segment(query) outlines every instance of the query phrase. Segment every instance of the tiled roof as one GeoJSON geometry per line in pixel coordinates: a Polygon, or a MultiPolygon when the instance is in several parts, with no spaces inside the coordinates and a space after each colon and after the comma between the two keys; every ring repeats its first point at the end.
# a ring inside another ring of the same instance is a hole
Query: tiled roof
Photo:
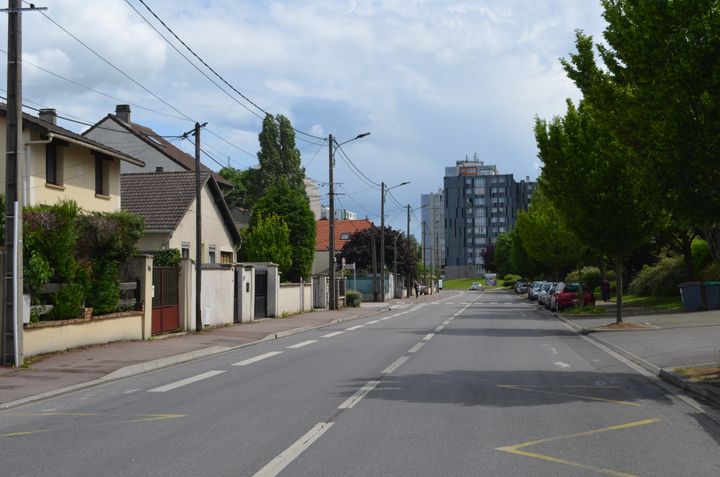
{"type": "MultiPolygon", "coordinates": [[[[28,114],[23,112],[23,126],[39,131],[42,135],[50,133],[75,142],[84,144],[87,148],[109,153],[129,162],[144,165],[144,162],[130,155],[88,138],[34,116],[28,114]]],[[[7,118],[7,103],[0,103],[0,117],[7,118]]]]}
{"type": "MultiPolygon", "coordinates": [[[[170,231],[175,229],[186,213],[195,198],[195,172],[176,172],[121,174],[121,208],[145,217],[145,231],[170,231]]],[[[209,173],[202,173],[201,178],[202,187],[209,180],[209,173]]]]}
{"type": "MultiPolygon", "coordinates": [[[[365,218],[361,220],[335,220],[335,226],[334,230],[335,240],[335,250],[341,250],[347,241],[340,238],[345,234],[351,235],[355,232],[373,227],[373,223],[365,218]]],[[[316,221],[316,251],[327,251],[329,243],[329,221],[325,219],[316,221]]]]}
{"type": "MultiPolygon", "coordinates": [[[[188,171],[195,171],[195,158],[177,147],[158,134],[150,128],[133,122],[127,123],[121,120],[115,114],[108,114],[106,118],[97,123],[83,134],[86,134],[91,130],[99,125],[106,119],[109,119],[131,132],[137,137],[160,152],[183,168],[188,171]]],[[[207,172],[212,174],[217,182],[225,186],[230,186],[232,185],[219,175],[206,166],[201,162],[200,168],[202,172],[207,172]]]]}

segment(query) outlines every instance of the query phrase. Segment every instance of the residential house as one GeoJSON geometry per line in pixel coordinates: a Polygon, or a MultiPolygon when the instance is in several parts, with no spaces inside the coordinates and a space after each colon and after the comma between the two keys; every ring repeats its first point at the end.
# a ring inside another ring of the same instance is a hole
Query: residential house
{"type": "MultiPolygon", "coordinates": [[[[313,263],[313,274],[329,273],[329,254],[328,250],[329,244],[329,221],[325,219],[316,220],[316,238],[315,257],[313,263]]],[[[345,244],[355,232],[368,229],[373,227],[373,223],[367,219],[361,220],[335,220],[334,225],[334,243],[336,255],[340,252],[345,244]]]]}
{"type": "MultiPolygon", "coordinates": [[[[83,133],[84,136],[139,158],[147,165],[146,169],[133,164],[124,164],[121,169],[121,174],[157,171],[171,172],[190,171],[195,171],[195,158],[177,147],[151,129],[131,121],[131,111],[129,105],[117,105],[115,114],[109,114],[83,133]]],[[[224,189],[233,187],[219,175],[201,163],[201,171],[212,174],[217,183],[224,189]]]]}
{"type": "MultiPolygon", "coordinates": [[[[180,171],[176,172],[155,172],[136,174],[121,174],[122,209],[141,215],[145,218],[145,234],[138,244],[138,249],[144,251],[171,249],[179,249],[183,257],[195,259],[196,255],[196,176],[194,172],[180,171]]],[[[236,251],[240,243],[240,236],[218,184],[213,175],[208,172],[201,173],[202,263],[236,263],[236,251]]]]}
{"type": "MultiPolygon", "coordinates": [[[[73,199],[83,209],[91,211],[110,211],[119,210],[121,206],[120,187],[120,171],[123,163],[136,167],[144,167],[143,161],[129,154],[122,152],[58,126],[56,122],[57,115],[54,109],[41,109],[38,117],[23,113],[24,169],[22,182],[23,200],[24,205],[53,204],[63,200],[73,199]]],[[[7,105],[0,104],[0,152],[4,164],[6,149],[6,125],[7,105]]],[[[5,193],[5,166],[0,171],[0,192],[5,193]]]]}

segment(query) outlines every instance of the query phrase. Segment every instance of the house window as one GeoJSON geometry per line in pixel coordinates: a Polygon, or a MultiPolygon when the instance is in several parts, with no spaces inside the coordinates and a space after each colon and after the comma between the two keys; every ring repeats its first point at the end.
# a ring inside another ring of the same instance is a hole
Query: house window
{"type": "Polygon", "coordinates": [[[209,245],[209,263],[214,264],[216,263],[216,249],[215,245],[209,245]]]}
{"type": "Polygon", "coordinates": [[[181,247],[181,254],[182,258],[189,258],[190,256],[190,242],[182,242],[181,247]]]}
{"type": "Polygon", "coordinates": [[[230,264],[233,263],[233,253],[231,252],[221,251],[220,263],[226,264],[230,264]]]}
{"type": "Polygon", "coordinates": [[[340,235],[340,240],[349,240],[350,238],[350,234],[348,233],[343,233],[341,234],[340,235]]]}
{"type": "Polygon", "coordinates": [[[57,142],[52,142],[46,145],[46,183],[54,185],[62,185],[63,181],[62,173],[63,167],[63,150],[57,142]]]}
{"type": "Polygon", "coordinates": [[[105,196],[109,195],[109,163],[112,159],[102,154],[96,154],[95,159],[95,190],[96,194],[105,196]]]}

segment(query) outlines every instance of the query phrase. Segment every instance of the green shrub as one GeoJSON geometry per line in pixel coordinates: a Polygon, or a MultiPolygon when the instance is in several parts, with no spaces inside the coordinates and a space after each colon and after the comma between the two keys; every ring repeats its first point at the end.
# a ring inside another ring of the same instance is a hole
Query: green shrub
{"type": "MultiPolygon", "coordinates": [[[[585,283],[593,290],[600,286],[603,278],[601,272],[598,267],[590,266],[581,269],[580,274],[578,271],[574,271],[567,274],[565,278],[565,282],[580,282],[585,283]]],[[[609,278],[610,281],[613,278],[609,278]]]]}
{"type": "Polygon", "coordinates": [[[680,255],[676,257],[666,257],[661,260],[656,265],[650,266],[646,265],[631,282],[628,288],[628,293],[632,295],[665,297],[676,296],[678,293],[678,284],[685,281],[685,275],[683,259],[680,255]]]}
{"type": "Polygon", "coordinates": [[[24,275],[25,281],[30,291],[31,299],[33,304],[39,304],[39,295],[42,288],[50,279],[53,275],[54,271],[44,256],[40,253],[32,253],[30,257],[27,261],[27,265],[24,270],[24,275]]]}
{"type": "Polygon", "coordinates": [[[82,285],[76,283],[64,284],[54,296],[54,306],[50,314],[50,319],[59,320],[71,319],[79,317],[83,308],[83,302],[85,291],[82,285]]]}
{"type": "Polygon", "coordinates": [[[720,280],[720,260],[711,262],[704,267],[700,272],[698,276],[699,280],[709,281],[710,280],[720,280]]]}
{"type": "Polygon", "coordinates": [[[362,294],[356,291],[348,290],[346,293],[346,305],[349,307],[359,307],[362,301],[362,294]]]}
{"type": "Polygon", "coordinates": [[[153,263],[154,266],[163,267],[175,267],[179,266],[182,258],[180,250],[176,249],[167,249],[165,250],[161,250],[153,251],[152,254],[154,258],[153,263]]]}
{"type": "Polygon", "coordinates": [[[88,293],[87,300],[87,306],[92,307],[94,315],[100,315],[117,311],[120,297],[119,278],[119,272],[117,262],[110,260],[104,260],[95,265],[95,272],[88,293]]]}
{"type": "Polygon", "coordinates": [[[711,263],[712,259],[709,248],[706,241],[701,239],[696,239],[692,241],[691,252],[694,274],[699,274],[705,267],[711,263]]]}

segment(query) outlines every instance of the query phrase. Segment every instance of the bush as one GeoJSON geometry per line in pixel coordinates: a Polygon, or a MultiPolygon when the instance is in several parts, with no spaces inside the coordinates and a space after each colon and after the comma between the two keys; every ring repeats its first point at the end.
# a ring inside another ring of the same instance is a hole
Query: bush
{"type": "Polygon", "coordinates": [[[693,269],[696,274],[698,274],[707,266],[711,263],[712,259],[706,240],[696,239],[692,241],[691,249],[691,253],[693,265],[693,269]]]}
{"type": "Polygon", "coordinates": [[[95,273],[87,297],[87,305],[93,308],[93,315],[100,315],[114,312],[118,310],[120,296],[119,279],[119,274],[117,262],[110,260],[103,260],[95,266],[95,273]]]}
{"type": "Polygon", "coordinates": [[[362,301],[362,294],[356,291],[348,290],[346,293],[346,305],[349,307],[359,307],[362,301]]]}
{"type": "Polygon", "coordinates": [[[580,274],[578,271],[574,271],[566,275],[565,280],[567,282],[580,282],[585,283],[593,290],[600,286],[603,277],[599,268],[592,266],[581,268],[580,274]]]}
{"type": "Polygon", "coordinates": [[[175,267],[179,266],[182,257],[180,250],[176,249],[167,249],[165,250],[159,250],[152,252],[154,258],[153,265],[159,267],[175,267]]]}
{"type": "Polygon", "coordinates": [[[720,260],[710,263],[701,270],[699,274],[699,280],[707,281],[714,280],[720,280],[720,260]]]}
{"type": "Polygon", "coordinates": [[[685,275],[683,259],[680,255],[676,257],[666,257],[660,260],[656,265],[650,266],[646,265],[631,282],[628,289],[628,293],[633,295],[646,296],[666,297],[677,296],[678,292],[678,284],[685,281],[685,275]]]}
{"type": "Polygon", "coordinates": [[[59,320],[71,319],[79,317],[83,308],[83,300],[85,291],[82,285],[75,283],[71,283],[62,286],[54,296],[54,306],[50,313],[50,319],[59,320]]]}

